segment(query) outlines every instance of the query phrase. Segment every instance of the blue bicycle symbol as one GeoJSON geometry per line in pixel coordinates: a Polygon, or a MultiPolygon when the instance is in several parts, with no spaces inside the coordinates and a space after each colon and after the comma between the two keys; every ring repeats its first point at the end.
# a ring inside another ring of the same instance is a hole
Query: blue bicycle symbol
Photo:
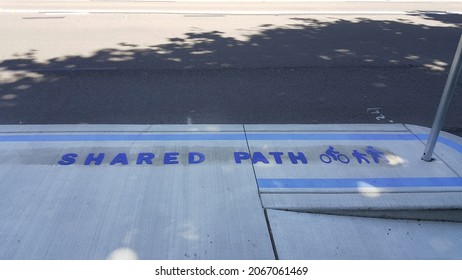
{"type": "Polygon", "coordinates": [[[333,161],[337,161],[347,164],[351,161],[350,160],[346,155],[342,154],[339,152],[334,150],[334,147],[330,146],[329,147],[325,153],[320,155],[320,160],[324,162],[325,163],[330,163],[333,161]]]}

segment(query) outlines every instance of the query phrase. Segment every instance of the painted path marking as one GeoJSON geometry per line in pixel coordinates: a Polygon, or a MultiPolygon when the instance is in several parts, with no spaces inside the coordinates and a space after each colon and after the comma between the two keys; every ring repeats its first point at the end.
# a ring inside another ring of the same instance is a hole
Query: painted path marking
{"type": "Polygon", "coordinates": [[[430,177],[428,178],[359,178],[337,179],[262,179],[258,179],[258,185],[260,189],[283,188],[356,188],[366,184],[376,187],[455,187],[462,187],[462,178],[458,177],[430,177]]]}

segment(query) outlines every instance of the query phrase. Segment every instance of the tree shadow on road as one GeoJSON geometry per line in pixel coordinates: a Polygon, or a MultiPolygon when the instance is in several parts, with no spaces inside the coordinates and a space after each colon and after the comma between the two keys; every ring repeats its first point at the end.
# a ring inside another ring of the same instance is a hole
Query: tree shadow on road
{"type": "MultiPolygon", "coordinates": [[[[122,42],[116,47],[99,50],[91,56],[71,56],[54,58],[44,62],[36,59],[35,50],[0,63],[0,122],[4,124],[87,123],[139,123],[160,124],[183,123],[299,123],[404,122],[430,126],[461,31],[462,16],[434,14],[425,11],[415,13],[415,21],[407,17],[395,20],[376,20],[361,18],[351,20],[337,19],[321,21],[305,16],[293,17],[290,24],[283,26],[267,24],[258,27],[259,31],[243,40],[228,36],[217,30],[202,32],[192,31],[180,37],[170,38],[168,44],[141,46],[128,42],[122,42]],[[380,119],[368,113],[367,108],[381,108],[384,118],[380,119]]],[[[448,117],[450,126],[461,126],[462,117],[452,110],[448,117]]],[[[462,100],[459,94],[454,99],[452,107],[461,108],[462,100]]]]}

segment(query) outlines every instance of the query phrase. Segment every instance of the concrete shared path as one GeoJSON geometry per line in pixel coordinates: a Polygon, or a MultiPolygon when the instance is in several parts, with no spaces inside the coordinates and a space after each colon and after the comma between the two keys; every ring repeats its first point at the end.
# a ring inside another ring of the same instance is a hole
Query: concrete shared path
{"type": "Polygon", "coordinates": [[[2,241],[0,259],[263,259],[462,259],[462,139],[446,133],[441,134],[432,163],[420,160],[429,129],[412,125],[392,124],[387,125],[98,125],[70,125],[0,126],[0,175],[2,179],[0,186],[0,233],[2,241]]]}

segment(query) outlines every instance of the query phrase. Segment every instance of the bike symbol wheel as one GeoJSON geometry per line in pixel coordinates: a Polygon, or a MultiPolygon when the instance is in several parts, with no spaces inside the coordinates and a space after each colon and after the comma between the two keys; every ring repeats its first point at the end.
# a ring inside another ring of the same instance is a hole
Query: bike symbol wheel
{"type": "Polygon", "coordinates": [[[325,163],[331,163],[332,161],[331,157],[326,154],[321,154],[320,156],[320,160],[324,162],[325,163]]]}
{"type": "Polygon", "coordinates": [[[345,164],[347,164],[351,161],[350,160],[346,155],[340,154],[339,154],[337,158],[338,158],[339,161],[345,164]]]}

